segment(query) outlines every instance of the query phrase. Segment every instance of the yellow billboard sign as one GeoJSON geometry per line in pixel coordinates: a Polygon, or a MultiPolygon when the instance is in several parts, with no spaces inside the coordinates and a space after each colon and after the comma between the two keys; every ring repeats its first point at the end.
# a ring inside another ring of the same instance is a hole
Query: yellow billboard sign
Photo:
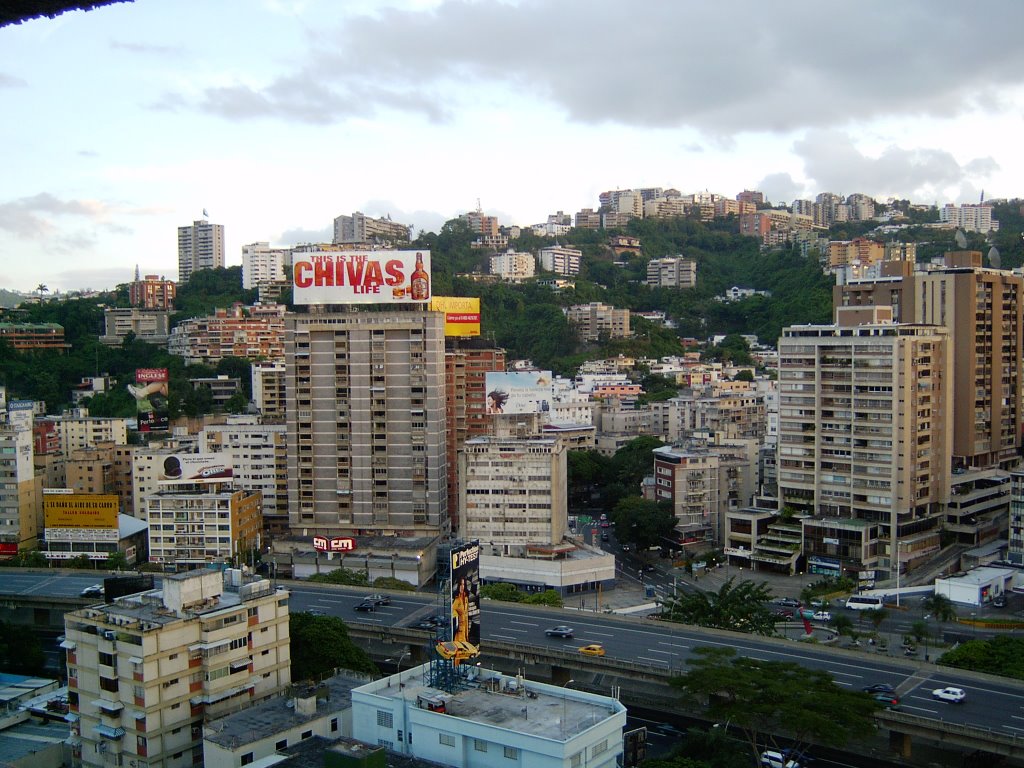
{"type": "Polygon", "coordinates": [[[109,494],[49,494],[44,494],[44,522],[46,528],[80,529],[84,528],[95,529],[117,529],[118,525],[119,499],[117,495],[109,494]]]}
{"type": "Polygon", "coordinates": [[[432,311],[445,312],[445,323],[444,332],[446,336],[480,336],[480,299],[476,297],[444,297],[436,296],[431,299],[429,307],[432,311]]]}

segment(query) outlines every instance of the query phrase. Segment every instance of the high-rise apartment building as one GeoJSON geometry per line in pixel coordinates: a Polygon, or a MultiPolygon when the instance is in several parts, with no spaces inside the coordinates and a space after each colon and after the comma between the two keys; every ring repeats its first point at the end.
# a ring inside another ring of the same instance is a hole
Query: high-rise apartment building
{"type": "Polygon", "coordinates": [[[284,423],[285,415],[285,394],[284,390],[285,376],[285,367],[283,359],[270,361],[254,361],[252,365],[252,400],[255,404],[261,416],[264,423],[284,423]]]}
{"type": "Polygon", "coordinates": [[[536,264],[534,257],[529,252],[518,252],[511,249],[490,257],[490,273],[498,276],[502,279],[514,282],[519,282],[534,276],[536,264]]]}
{"type": "Polygon", "coordinates": [[[186,283],[195,271],[224,267],[224,225],[212,224],[204,219],[195,221],[192,225],[178,227],[178,260],[179,270],[178,283],[186,283]]]}
{"type": "Polygon", "coordinates": [[[290,282],[290,277],[287,272],[291,263],[291,251],[287,248],[271,248],[269,242],[263,241],[242,246],[242,287],[246,290],[257,288],[261,283],[276,282],[290,282]]]}
{"type": "Polygon", "coordinates": [[[947,329],[936,325],[892,323],[889,307],[838,308],[836,325],[786,327],[779,342],[780,413],[778,447],[778,486],[782,508],[811,517],[803,529],[822,529],[821,521],[852,520],[857,524],[840,526],[847,534],[812,536],[806,555],[836,559],[842,572],[879,568],[891,572],[900,541],[937,531],[949,488],[952,410],[951,343],[947,329]]]}
{"type": "Polygon", "coordinates": [[[129,286],[129,299],[131,307],[147,310],[173,310],[176,293],[176,286],[175,282],[156,275],[147,275],[142,279],[136,278],[129,286]]]}
{"type": "Polygon", "coordinates": [[[679,256],[651,259],[647,265],[647,275],[646,284],[652,287],[687,288],[693,288],[696,284],[697,264],[695,260],[687,259],[679,256]]]}
{"type": "Polygon", "coordinates": [[[330,536],[434,536],[448,531],[445,443],[444,314],[417,310],[369,312],[351,310],[298,313],[287,316],[286,365],[289,521],[293,534],[330,536]]]}
{"type": "Polygon", "coordinates": [[[66,651],[69,702],[74,718],[75,764],[90,768],[136,765],[151,768],[189,768],[203,763],[203,718],[218,716],[281,692],[290,684],[288,592],[264,580],[244,583],[240,572],[203,570],[164,575],[162,588],[123,597],[66,614],[63,647],[66,651]]]}
{"type": "Polygon", "coordinates": [[[168,353],[182,357],[189,364],[205,364],[218,362],[225,357],[262,358],[280,359],[283,355],[284,343],[284,322],[285,306],[280,304],[244,306],[236,303],[230,310],[217,308],[212,316],[188,319],[174,327],[168,340],[168,353]]]}
{"type": "Polygon", "coordinates": [[[372,218],[360,212],[355,212],[350,216],[342,215],[334,219],[333,230],[333,244],[387,244],[404,243],[410,240],[411,226],[393,222],[389,216],[382,218],[372,218]]]}
{"type": "Polygon", "coordinates": [[[560,246],[551,246],[541,249],[538,253],[538,260],[543,270],[566,276],[573,276],[579,273],[582,250],[560,246]]]}
{"type": "Polygon", "coordinates": [[[952,204],[947,204],[939,211],[940,221],[948,223],[955,227],[971,232],[986,233],[990,231],[999,231],[999,222],[992,219],[992,206],[985,204],[966,204],[959,206],[952,204]]]}
{"type": "Polygon", "coordinates": [[[33,431],[30,420],[26,423],[0,421],[0,558],[6,558],[17,554],[20,548],[35,548],[42,523],[42,487],[41,478],[37,481],[34,468],[33,445],[33,431]]]}
{"type": "Polygon", "coordinates": [[[951,362],[947,372],[953,378],[952,454],[957,465],[973,467],[1009,466],[1018,462],[1024,428],[1024,403],[1021,389],[1024,382],[1024,277],[1005,271],[982,268],[980,251],[948,252],[943,266],[916,273],[910,262],[893,262],[883,276],[875,280],[855,281],[834,288],[834,307],[890,306],[896,322],[937,324],[948,329],[952,345],[951,362]]]}
{"type": "Polygon", "coordinates": [[[628,309],[620,309],[598,302],[592,302],[588,304],[570,306],[563,310],[569,321],[575,325],[582,341],[597,341],[603,333],[610,338],[623,338],[631,335],[630,322],[630,314],[628,309]]]}

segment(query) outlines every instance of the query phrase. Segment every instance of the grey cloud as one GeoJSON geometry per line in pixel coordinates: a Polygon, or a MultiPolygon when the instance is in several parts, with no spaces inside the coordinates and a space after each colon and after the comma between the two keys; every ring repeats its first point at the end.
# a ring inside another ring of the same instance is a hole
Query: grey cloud
{"type": "Polygon", "coordinates": [[[28,83],[24,79],[2,73],[0,73],[0,88],[16,88],[27,87],[28,83]]]}
{"type": "Polygon", "coordinates": [[[130,282],[133,277],[135,266],[129,266],[89,269],[74,269],[57,272],[49,276],[47,284],[53,287],[54,285],[65,286],[65,290],[104,290],[116,285],[130,282]]]}
{"type": "Polygon", "coordinates": [[[944,5],[940,13],[928,0],[908,0],[898,3],[841,4],[801,1],[767,8],[752,0],[716,4],[648,3],[640,14],[633,5],[612,0],[525,0],[521,4],[449,2],[426,11],[385,10],[352,19],[336,31],[318,30],[310,39],[310,61],[300,70],[259,89],[210,89],[200,108],[229,118],[278,117],[324,123],[382,108],[422,113],[434,121],[445,117],[438,105],[454,111],[463,103],[502,98],[499,84],[513,94],[544,98],[581,123],[614,123],[643,126],[694,126],[714,137],[745,131],[787,131],[808,127],[842,126],[850,121],[897,115],[951,116],[978,106],[999,104],[1001,89],[1020,84],[1024,52],[1016,37],[1024,17],[1024,3],[996,2],[981,13],[968,4],[944,5]]]}
{"type": "Polygon", "coordinates": [[[332,241],[333,237],[333,226],[329,226],[319,230],[314,230],[302,228],[298,228],[282,231],[277,241],[286,246],[310,243],[328,243],[332,241]]]}
{"type": "Polygon", "coordinates": [[[930,197],[949,187],[964,187],[973,178],[990,172],[998,167],[991,158],[979,158],[962,165],[946,150],[925,148],[909,150],[893,147],[886,148],[878,157],[870,157],[857,150],[848,134],[837,131],[813,131],[794,144],[794,150],[803,162],[806,176],[814,180],[814,188],[845,194],[860,192],[882,199],[892,196],[905,196],[909,193],[930,197]]]}
{"type": "Polygon", "coordinates": [[[386,216],[390,216],[392,220],[413,227],[412,236],[415,237],[419,231],[434,232],[439,232],[444,223],[454,217],[444,215],[438,212],[420,209],[413,211],[405,211],[390,200],[369,200],[359,210],[367,214],[378,218],[386,216]]]}
{"type": "Polygon", "coordinates": [[[110,47],[115,50],[120,50],[132,53],[165,56],[179,55],[184,50],[180,47],[119,41],[110,41],[110,47]]]}
{"type": "Polygon", "coordinates": [[[102,219],[107,212],[104,206],[93,201],[62,200],[48,193],[41,193],[34,196],[15,200],[0,204],[0,229],[22,238],[31,239],[46,237],[52,234],[56,228],[50,219],[56,216],[76,216],[91,219],[102,219]]]}
{"type": "Polygon", "coordinates": [[[789,173],[780,172],[768,175],[761,180],[754,188],[764,193],[766,199],[774,203],[782,202],[788,204],[804,195],[803,185],[794,180],[789,173]]]}

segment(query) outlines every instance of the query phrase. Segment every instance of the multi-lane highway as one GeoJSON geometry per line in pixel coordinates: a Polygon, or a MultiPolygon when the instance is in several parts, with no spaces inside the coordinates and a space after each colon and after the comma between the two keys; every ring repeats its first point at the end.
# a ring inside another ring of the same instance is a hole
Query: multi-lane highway
{"type": "MultiPolygon", "coordinates": [[[[856,690],[875,683],[889,683],[897,687],[902,710],[908,714],[993,730],[1004,735],[1024,737],[1024,683],[943,669],[933,665],[887,657],[867,651],[853,652],[777,639],[711,631],[643,619],[590,612],[483,601],[481,615],[484,652],[488,638],[528,646],[573,649],[592,643],[603,644],[609,658],[628,660],[660,668],[683,671],[694,648],[701,646],[728,647],[749,658],[795,662],[828,672],[838,684],[856,690]],[[956,706],[931,699],[931,690],[948,686],[962,687],[967,693],[966,701],[956,706]],[[547,637],[544,630],[555,625],[568,625],[575,631],[572,638],[547,637]]],[[[332,587],[296,582],[281,582],[292,591],[291,606],[292,611],[318,610],[353,623],[387,626],[411,626],[427,616],[445,612],[440,598],[424,593],[393,593],[391,603],[370,613],[354,611],[367,590],[332,587]]],[[[5,571],[0,574],[0,595],[78,596],[83,588],[101,580],[98,576],[5,571]]],[[[594,663],[581,654],[580,667],[594,663]]]]}

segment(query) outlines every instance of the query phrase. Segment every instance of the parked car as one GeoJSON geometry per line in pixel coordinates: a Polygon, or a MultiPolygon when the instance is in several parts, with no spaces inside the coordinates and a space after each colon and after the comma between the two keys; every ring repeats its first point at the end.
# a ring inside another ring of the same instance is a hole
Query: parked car
{"type": "Polygon", "coordinates": [[[863,691],[870,694],[890,694],[895,692],[895,688],[891,684],[885,683],[878,683],[863,688],[863,691]]]}
{"type": "Polygon", "coordinates": [[[105,592],[103,585],[98,584],[94,584],[83,589],[80,594],[81,597],[103,597],[105,592]]]}
{"type": "Polygon", "coordinates": [[[559,625],[545,630],[545,635],[549,637],[572,638],[574,634],[574,630],[570,627],[563,625],[559,625]]]}
{"type": "Polygon", "coordinates": [[[962,703],[966,697],[966,692],[960,688],[951,686],[933,690],[931,695],[934,699],[950,703],[962,703]]]}
{"type": "Polygon", "coordinates": [[[578,648],[580,654],[591,656],[604,656],[606,652],[602,644],[591,644],[578,648]]]}
{"type": "Polygon", "coordinates": [[[794,598],[788,597],[779,597],[772,600],[772,603],[779,606],[791,608],[795,608],[800,606],[800,601],[794,598]]]}
{"type": "Polygon", "coordinates": [[[824,610],[818,610],[813,613],[812,618],[814,621],[823,622],[830,622],[832,619],[832,615],[830,611],[824,610]]]}
{"type": "Polygon", "coordinates": [[[1006,607],[1007,603],[1006,599],[1005,594],[1000,594],[995,597],[992,602],[992,606],[996,608],[1001,608],[1006,607]]]}

